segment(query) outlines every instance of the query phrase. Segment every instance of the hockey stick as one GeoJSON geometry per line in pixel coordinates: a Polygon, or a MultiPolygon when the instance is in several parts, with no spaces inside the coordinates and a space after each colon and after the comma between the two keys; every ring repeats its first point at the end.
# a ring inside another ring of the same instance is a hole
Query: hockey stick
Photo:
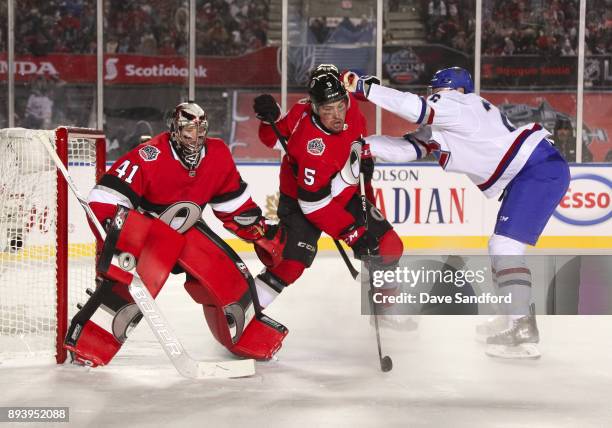
{"type": "MultiPolygon", "coordinates": [[[[378,322],[378,316],[376,306],[373,300],[373,287],[371,266],[370,253],[369,248],[367,251],[368,255],[364,262],[368,271],[369,287],[369,295],[372,312],[372,316],[374,317],[374,322],[377,344],[380,365],[382,372],[387,372],[391,370],[393,366],[392,359],[387,355],[383,357],[382,352],[381,345],[380,330],[378,322]]],[[[361,194],[360,194],[362,205],[362,209],[364,217],[364,226],[367,232],[368,228],[367,207],[363,172],[359,176],[361,194]]]]}
{"type": "MultiPolygon", "coordinates": [[[[361,274],[354,267],[351,262],[346,252],[338,240],[334,239],[334,243],[354,280],[361,274]]],[[[286,154],[288,154],[288,150],[285,136],[283,136],[277,128],[275,123],[271,122],[270,124],[286,154]]]]}
{"type": "MultiPolygon", "coordinates": [[[[133,279],[128,288],[130,294],[140,310],[167,356],[180,374],[188,378],[198,379],[205,378],[229,378],[250,376],[255,373],[254,359],[213,362],[207,362],[195,360],[188,354],[175,334],[155,301],[135,270],[133,270],[133,279]]],[[[43,144],[57,168],[63,176],[72,192],[85,211],[88,218],[95,227],[101,238],[105,239],[106,233],[87,202],[80,193],[59,156],[46,138],[36,135],[35,137],[43,144]]]]}

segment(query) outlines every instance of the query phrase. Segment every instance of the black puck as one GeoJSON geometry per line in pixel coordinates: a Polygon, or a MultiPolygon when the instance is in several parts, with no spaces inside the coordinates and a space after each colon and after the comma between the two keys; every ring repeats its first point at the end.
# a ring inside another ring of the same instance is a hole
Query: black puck
{"type": "Polygon", "coordinates": [[[381,359],[381,369],[383,372],[387,372],[391,371],[393,367],[393,363],[391,358],[388,356],[386,356],[381,359]]]}

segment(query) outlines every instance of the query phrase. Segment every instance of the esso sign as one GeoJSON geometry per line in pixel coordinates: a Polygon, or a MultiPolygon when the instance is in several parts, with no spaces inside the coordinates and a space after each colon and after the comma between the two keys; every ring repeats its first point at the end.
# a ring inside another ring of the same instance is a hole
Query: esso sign
{"type": "Polygon", "coordinates": [[[593,174],[580,174],[572,177],[567,193],[562,199],[553,215],[557,219],[568,224],[580,226],[588,226],[602,223],[608,220],[612,217],[612,182],[608,178],[593,174]]]}

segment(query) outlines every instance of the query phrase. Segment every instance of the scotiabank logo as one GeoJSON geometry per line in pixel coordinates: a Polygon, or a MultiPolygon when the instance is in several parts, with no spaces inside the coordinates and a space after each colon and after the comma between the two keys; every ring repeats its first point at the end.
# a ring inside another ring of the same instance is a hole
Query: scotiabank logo
{"type": "Polygon", "coordinates": [[[612,182],[608,178],[593,174],[581,174],[573,176],[566,194],[553,214],[554,217],[563,222],[568,224],[580,226],[588,226],[602,223],[608,221],[612,216],[612,182]]]}

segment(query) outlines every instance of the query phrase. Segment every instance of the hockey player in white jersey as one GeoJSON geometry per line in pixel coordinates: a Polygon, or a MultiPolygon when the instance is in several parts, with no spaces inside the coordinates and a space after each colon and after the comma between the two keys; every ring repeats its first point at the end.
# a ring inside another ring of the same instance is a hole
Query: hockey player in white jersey
{"type": "Polygon", "coordinates": [[[568,188],[570,176],[567,163],[547,138],[551,133],[537,122],[515,128],[498,108],[474,93],[473,80],[465,69],[454,67],[437,71],[431,80],[432,94],[427,98],[385,87],[374,77],[346,73],[344,79],[346,87],[358,97],[365,99],[420,126],[416,131],[401,137],[371,136],[367,138],[373,156],[381,161],[406,162],[413,161],[433,152],[441,167],[448,171],[466,174],[489,199],[502,194],[503,201],[499,210],[494,232],[489,241],[489,253],[491,258],[493,279],[501,296],[511,294],[512,303],[506,306],[507,327],[487,338],[487,355],[509,358],[536,358],[540,356],[537,345],[539,338],[531,296],[531,274],[524,257],[526,245],[535,245],[548,220],[568,188]]]}

